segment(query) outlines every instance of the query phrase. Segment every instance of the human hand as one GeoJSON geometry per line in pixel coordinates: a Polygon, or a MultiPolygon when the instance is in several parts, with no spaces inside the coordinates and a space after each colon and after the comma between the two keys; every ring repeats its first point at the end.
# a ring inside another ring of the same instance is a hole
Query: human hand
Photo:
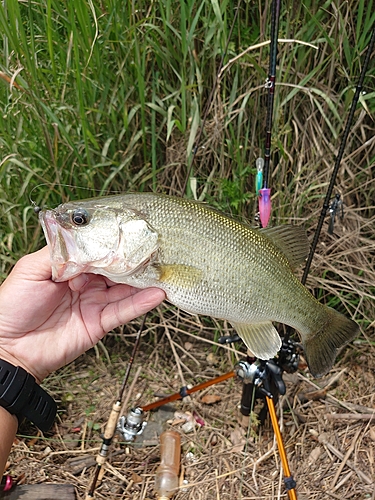
{"type": "Polygon", "coordinates": [[[10,274],[0,287],[0,358],[24,368],[40,382],[51,372],[68,363],[93,346],[108,332],[118,326],[124,324],[154,308],[164,300],[165,295],[162,290],[155,288],[140,290],[125,284],[116,284],[102,276],[91,274],[83,274],[67,282],[56,283],[51,280],[51,268],[48,247],[20,259],[10,274]]]}

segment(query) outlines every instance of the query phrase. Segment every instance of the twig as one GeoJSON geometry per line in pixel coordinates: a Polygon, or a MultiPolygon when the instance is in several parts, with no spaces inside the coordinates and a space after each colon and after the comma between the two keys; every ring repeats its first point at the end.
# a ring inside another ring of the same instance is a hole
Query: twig
{"type": "MultiPolygon", "coordinates": [[[[339,400],[333,396],[327,393],[326,398],[329,400],[339,406],[345,408],[349,411],[355,411],[352,404],[348,403],[345,403],[339,400]]],[[[322,389],[321,387],[306,377],[305,377],[300,373],[298,373],[298,378],[308,383],[317,389],[322,389]]]]}
{"type": "MultiPolygon", "coordinates": [[[[239,472],[243,472],[245,469],[259,465],[262,462],[267,459],[275,453],[276,449],[276,443],[274,440],[274,444],[271,449],[264,454],[258,459],[254,462],[240,468],[235,469],[217,476],[211,477],[207,477],[203,480],[188,484],[185,484],[179,487],[179,489],[185,489],[194,487],[205,483],[209,481],[216,481],[219,479],[228,477],[238,473],[239,472]]],[[[261,498],[263,497],[258,497],[261,498]]]]}
{"type": "Polygon", "coordinates": [[[129,484],[129,480],[107,461],[104,466],[105,470],[112,474],[114,476],[118,479],[126,484],[129,484]]]}
{"type": "Polygon", "coordinates": [[[173,342],[177,348],[181,350],[186,356],[190,357],[191,360],[200,368],[201,368],[201,363],[189,352],[186,349],[176,342],[173,341],[173,342]]]}
{"type": "Polygon", "coordinates": [[[269,455],[273,455],[276,456],[276,447],[277,449],[276,437],[274,437],[274,440],[272,448],[265,454],[258,459],[254,464],[253,469],[253,473],[252,475],[255,486],[257,490],[259,489],[257,484],[256,477],[256,469],[259,464],[267,458],[268,458],[269,455]]]}
{"type": "MultiPolygon", "coordinates": [[[[89,455],[100,450],[100,446],[99,446],[97,447],[96,447],[84,450],[78,449],[80,450],[70,450],[52,451],[52,452],[48,454],[48,457],[59,455],[66,455],[64,454],[73,455],[78,455],[80,454],[89,455]]],[[[38,454],[42,454],[45,452],[37,452],[30,451],[27,453],[38,455],[38,454]]]]}
{"type": "Polygon", "coordinates": [[[351,470],[335,487],[333,490],[334,491],[336,491],[344,485],[350,478],[354,473],[355,472],[351,470]]]}
{"type": "Polygon", "coordinates": [[[88,425],[87,417],[84,422],[83,431],[82,429],[81,446],[81,450],[84,451],[85,451],[85,442],[88,425]]]}
{"type": "Polygon", "coordinates": [[[345,455],[333,479],[331,485],[331,489],[335,491],[335,486],[338,479],[345,465],[353,451],[356,445],[357,440],[362,429],[361,428],[357,430],[357,431],[351,445],[345,455]]]}
{"type": "Polygon", "coordinates": [[[166,322],[164,322],[165,333],[170,343],[172,351],[174,355],[177,367],[178,372],[183,386],[187,385],[181,368],[181,361],[176,350],[170,334],[169,329],[166,322]]]}
{"type": "Polygon", "coordinates": [[[218,471],[219,470],[215,469],[215,478],[216,492],[216,496],[217,500],[220,500],[220,491],[218,481],[218,471]]]}
{"type": "MultiPolygon", "coordinates": [[[[344,454],[335,448],[332,444],[328,442],[324,434],[320,436],[318,432],[314,430],[310,430],[311,434],[318,438],[318,441],[322,444],[332,453],[338,458],[342,461],[344,458],[344,454]]],[[[370,478],[360,470],[356,466],[352,461],[346,460],[346,465],[352,469],[358,476],[361,479],[368,485],[373,485],[372,479],[370,478]]]]}
{"type": "Polygon", "coordinates": [[[356,421],[361,420],[365,421],[369,420],[370,422],[373,418],[375,421],[375,412],[367,414],[356,414],[350,413],[334,414],[336,413],[328,414],[326,415],[327,419],[332,420],[351,420],[356,421]]]}
{"type": "Polygon", "coordinates": [[[112,366],[112,363],[111,358],[103,342],[100,340],[97,345],[101,348],[109,364],[109,366],[112,366]]]}

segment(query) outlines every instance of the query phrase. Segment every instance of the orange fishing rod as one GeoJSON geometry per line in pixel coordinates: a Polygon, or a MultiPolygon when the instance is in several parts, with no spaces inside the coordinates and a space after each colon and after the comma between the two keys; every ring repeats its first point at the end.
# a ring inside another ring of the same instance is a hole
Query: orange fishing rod
{"type": "MultiPolygon", "coordinates": [[[[284,473],[284,483],[288,492],[289,500],[297,500],[296,488],[296,483],[291,473],[288,462],[286,452],[277,417],[273,398],[266,395],[266,401],[276,439],[284,473]]],[[[195,392],[206,389],[206,388],[234,377],[236,376],[240,376],[239,370],[235,371],[232,371],[197,385],[189,389],[185,386],[180,389],[180,391],[171,395],[149,404],[141,407],[142,412],[145,412],[153,410],[171,402],[181,399],[195,392]]],[[[243,368],[242,364],[239,368],[243,368]]]]}
{"type": "Polygon", "coordinates": [[[205,389],[210,386],[221,382],[229,379],[235,377],[236,373],[233,371],[227,373],[209,380],[205,382],[199,384],[189,389],[185,386],[180,389],[180,391],[171,395],[154,402],[142,407],[141,408],[143,412],[150,411],[155,409],[161,406],[177,400],[182,399],[187,396],[195,392],[205,389]]]}

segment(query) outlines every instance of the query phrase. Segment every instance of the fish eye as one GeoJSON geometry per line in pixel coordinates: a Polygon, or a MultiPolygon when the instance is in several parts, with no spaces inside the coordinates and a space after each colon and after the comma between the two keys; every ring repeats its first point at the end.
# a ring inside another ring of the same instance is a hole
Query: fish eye
{"type": "Polygon", "coordinates": [[[84,209],[81,208],[74,210],[71,215],[71,222],[77,226],[82,226],[87,225],[90,219],[88,212],[84,209]]]}

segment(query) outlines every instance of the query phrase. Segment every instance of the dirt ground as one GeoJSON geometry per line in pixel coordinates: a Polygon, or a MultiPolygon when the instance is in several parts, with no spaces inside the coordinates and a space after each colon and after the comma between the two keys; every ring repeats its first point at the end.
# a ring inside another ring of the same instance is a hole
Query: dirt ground
{"type": "MultiPolygon", "coordinates": [[[[323,379],[313,380],[301,358],[298,372],[283,375],[287,390],[276,406],[291,472],[297,483],[297,496],[299,500],[360,499],[375,499],[375,467],[374,460],[375,438],[375,378],[373,348],[360,341],[356,341],[341,354],[333,370],[323,379]]],[[[181,436],[181,456],[180,487],[174,498],[180,500],[278,499],[287,497],[275,436],[268,416],[263,426],[243,417],[239,410],[243,385],[239,379],[232,378],[169,405],[168,412],[159,410],[145,414],[151,429],[156,425],[177,430],[181,436]]],[[[120,388],[139,323],[135,323],[121,332],[108,336],[104,343],[50,377],[45,384],[58,402],[59,414],[52,432],[45,436],[38,435],[36,429],[25,424],[21,428],[9,459],[7,472],[21,484],[50,482],[75,485],[77,499],[84,499],[94,471],[95,457],[101,442],[100,436],[120,388]]],[[[151,317],[142,339],[125,393],[123,414],[134,406],[144,406],[160,397],[176,392],[184,385],[192,386],[232,370],[237,360],[245,358],[240,343],[230,347],[219,347],[212,342],[220,326],[225,333],[226,325],[206,327],[200,319],[161,306],[158,319],[151,317]]],[[[155,474],[160,459],[158,438],[153,430],[143,443],[125,444],[117,434],[111,448],[103,477],[94,498],[143,500],[155,498],[154,484],[155,474]]],[[[262,400],[257,400],[256,412],[262,407],[262,400]]]]}

